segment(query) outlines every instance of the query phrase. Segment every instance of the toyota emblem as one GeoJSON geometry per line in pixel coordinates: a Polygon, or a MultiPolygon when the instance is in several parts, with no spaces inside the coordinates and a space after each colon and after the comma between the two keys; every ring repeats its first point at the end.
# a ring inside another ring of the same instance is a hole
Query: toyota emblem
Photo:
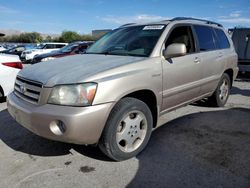
{"type": "Polygon", "coordinates": [[[26,86],[27,85],[23,84],[21,85],[20,86],[20,92],[24,94],[25,93],[27,89],[26,90],[26,86]]]}

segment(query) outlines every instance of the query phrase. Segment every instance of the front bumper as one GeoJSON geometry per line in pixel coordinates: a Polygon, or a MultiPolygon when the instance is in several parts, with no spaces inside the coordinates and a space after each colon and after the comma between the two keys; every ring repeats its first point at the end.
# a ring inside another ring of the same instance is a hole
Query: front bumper
{"type": "Polygon", "coordinates": [[[93,144],[97,143],[101,135],[107,119],[111,110],[113,106],[113,103],[109,103],[87,107],[74,107],[54,105],[47,104],[39,106],[28,103],[19,98],[12,92],[7,98],[7,102],[8,110],[12,117],[25,128],[38,135],[49,139],[54,140],[71,143],[80,144],[93,144]],[[52,131],[51,127],[56,120],[64,123],[65,127],[65,132],[59,136],[52,131]]]}
{"type": "Polygon", "coordinates": [[[20,58],[21,60],[26,61],[31,61],[33,59],[34,55],[35,54],[30,53],[32,54],[22,54],[20,58]]]}

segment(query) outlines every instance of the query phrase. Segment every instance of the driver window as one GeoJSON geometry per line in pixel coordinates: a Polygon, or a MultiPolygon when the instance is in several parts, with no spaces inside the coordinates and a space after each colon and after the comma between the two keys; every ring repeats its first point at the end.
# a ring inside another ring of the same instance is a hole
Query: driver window
{"type": "Polygon", "coordinates": [[[174,28],[171,32],[165,44],[165,48],[167,48],[170,44],[177,43],[181,43],[185,44],[187,49],[187,53],[191,53],[195,52],[195,49],[193,36],[192,31],[190,26],[181,26],[174,28]]]}

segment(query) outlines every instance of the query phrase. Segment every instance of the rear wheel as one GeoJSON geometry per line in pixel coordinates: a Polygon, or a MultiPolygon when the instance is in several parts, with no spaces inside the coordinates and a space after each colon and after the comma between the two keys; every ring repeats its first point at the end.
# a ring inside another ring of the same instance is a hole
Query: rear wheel
{"type": "Polygon", "coordinates": [[[223,107],[225,105],[228,99],[230,93],[231,87],[231,83],[230,78],[228,74],[224,73],[222,76],[220,81],[213,95],[208,99],[210,104],[214,105],[212,106],[223,107]]]}
{"type": "Polygon", "coordinates": [[[117,161],[125,160],[135,156],[144,149],[147,144],[151,134],[153,121],[151,112],[147,105],[143,102],[137,99],[128,97],[120,100],[113,109],[107,122],[101,138],[99,144],[100,149],[108,156],[113,159],[117,161]]]}

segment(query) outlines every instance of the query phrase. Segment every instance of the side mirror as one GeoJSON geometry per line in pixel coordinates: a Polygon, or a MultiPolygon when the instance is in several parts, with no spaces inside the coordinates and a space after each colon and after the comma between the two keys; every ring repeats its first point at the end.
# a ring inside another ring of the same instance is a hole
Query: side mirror
{"type": "Polygon", "coordinates": [[[167,59],[175,57],[183,56],[186,55],[187,51],[185,44],[181,43],[174,43],[170,45],[163,51],[163,56],[167,59]]]}

